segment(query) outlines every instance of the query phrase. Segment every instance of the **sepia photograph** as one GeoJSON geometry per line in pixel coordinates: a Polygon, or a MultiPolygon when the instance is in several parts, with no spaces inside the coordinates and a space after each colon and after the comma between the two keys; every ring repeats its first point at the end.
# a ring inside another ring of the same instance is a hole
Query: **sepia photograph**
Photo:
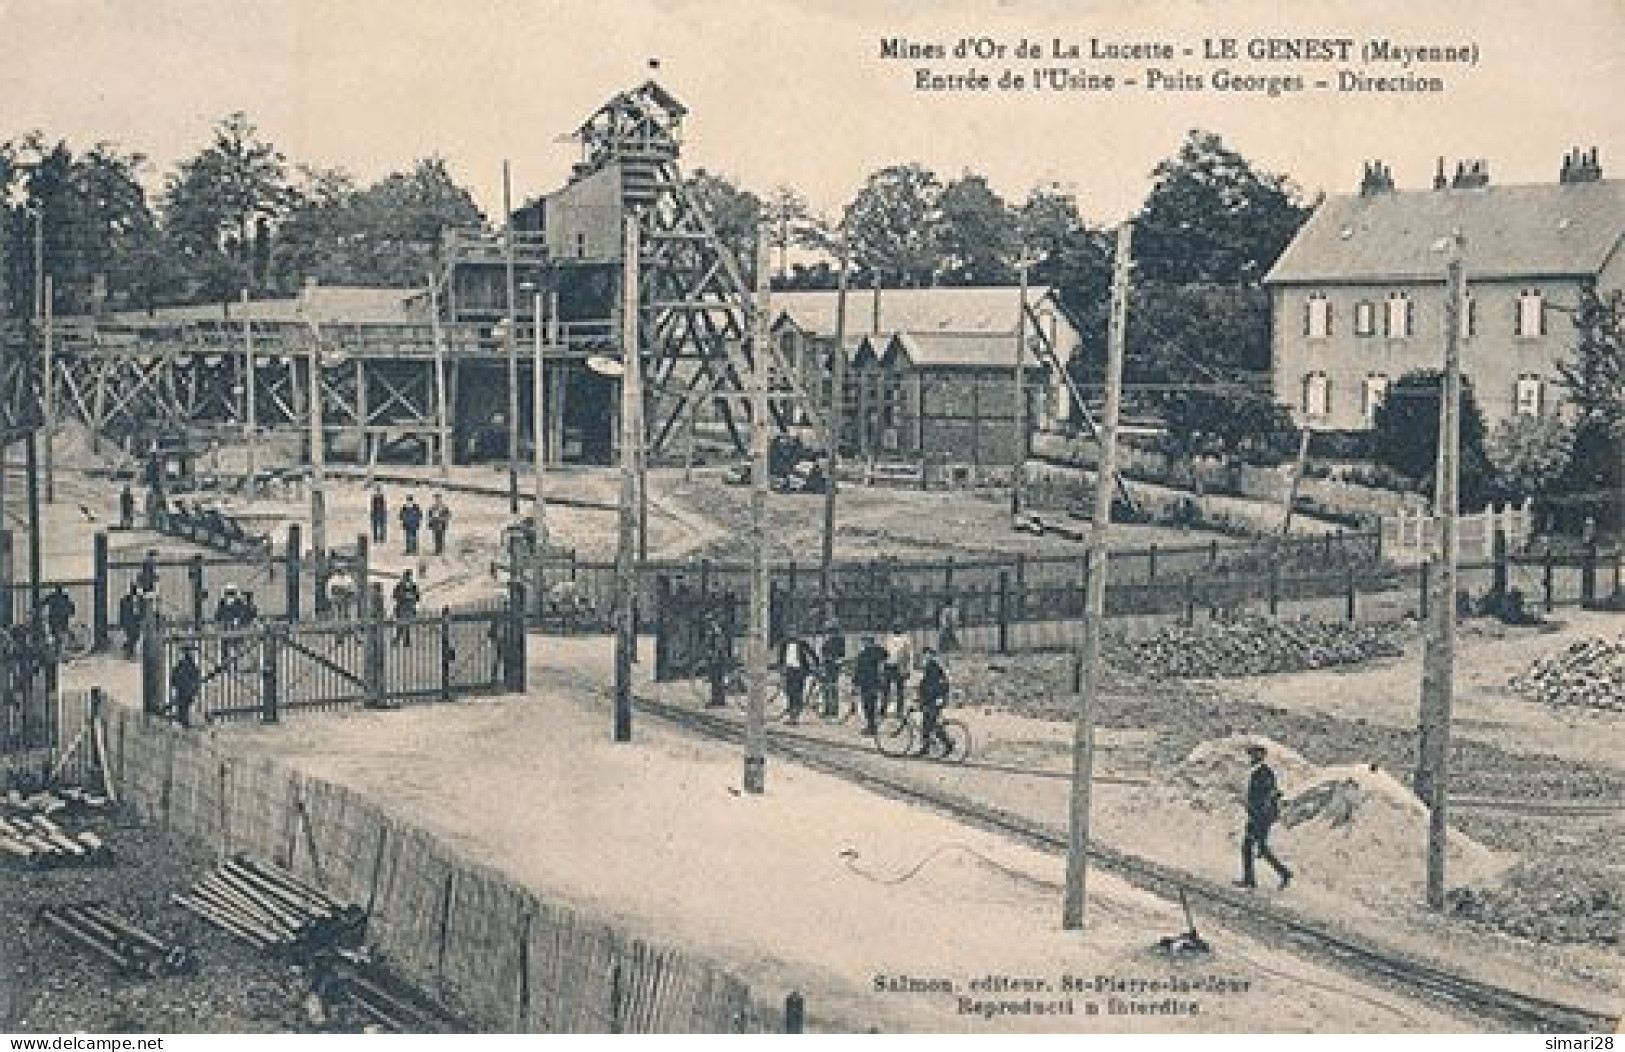
{"type": "Polygon", "coordinates": [[[162,1050],[170,1037],[561,1034],[1092,1035],[1130,1046],[1180,1035],[1539,1034],[1544,1048],[1612,1049],[1625,1000],[1625,189],[1625,7],[1617,0],[603,0],[0,0],[0,1028],[13,1048],[162,1050]]]}

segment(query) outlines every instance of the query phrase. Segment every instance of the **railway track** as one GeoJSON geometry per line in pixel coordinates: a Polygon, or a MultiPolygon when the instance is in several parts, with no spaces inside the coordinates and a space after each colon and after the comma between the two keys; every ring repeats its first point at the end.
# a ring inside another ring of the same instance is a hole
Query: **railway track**
{"type": "MultiPolygon", "coordinates": [[[[1362,937],[1332,929],[1257,900],[1239,891],[1143,858],[1096,844],[1090,850],[1091,861],[1136,885],[1173,901],[1182,888],[1212,918],[1262,936],[1304,955],[1330,962],[1346,971],[1415,998],[1419,994],[1450,1005],[1468,1017],[1492,1019],[1518,1031],[1565,1033],[1612,1033],[1621,1022],[1617,1016],[1497,986],[1397,952],[1362,937]]],[[[1066,836],[1025,817],[970,800],[921,787],[901,778],[871,771],[841,756],[841,750],[810,737],[779,731],[770,737],[770,749],[785,757],[897,799],[922,805],[977,827],[1009,836],[1052,854],[1066,851],[1066,836]]],[[[729,741],[740,741],[743,732],[736,722],[640,696],[637,704],[645,711],[692,732],[729,741]]]]}

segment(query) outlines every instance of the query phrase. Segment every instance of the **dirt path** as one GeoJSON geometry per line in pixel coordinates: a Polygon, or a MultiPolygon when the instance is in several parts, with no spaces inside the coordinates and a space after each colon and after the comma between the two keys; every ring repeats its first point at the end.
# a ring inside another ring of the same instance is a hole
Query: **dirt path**
{"type": "Polygon", "coordinates": [[[1213,930],[1219,954],[1203,962],[1171,962],[1149,950],[1156,938],[1182,928],[1176,908],[1105,876],[1092,882],[1092,929],[1082,937],[1058,930],[1059,860],[793,765],[773,763],[766,797],[739,795],[740,758],[734,749],[639,719],[633,744],[611,744],[606,699],[581,678],[601,673],[607,648],[599,641],[548,641],[529,698],[292,721],[278,727],[219,730],[241,748],[273,752],[310,773],[352,786],[543,892],[618,921],[633,931],[729,962],[767,997],[794,988],[806,993],[816,1029],[908,1031],[1461,1029],[1467,1022],[1278,953],[1235,931],[1213,930]],[[981,1015],[959,999],[1067,1002],[1066,975],[1206,983],[1215,977],[1236,993],[1070,994],[1071,1015],[981,1015]],[[1198,1014],[1086,1015],[1090,1001],[1103,1013],[1136,1002],[1169,1011],[1194,1000],[1198,1014]],[[987,979],[1032,978],[1035,993],[990,993],[977,987],[987,979]],[[925,985],[931,992],[890,992],[925,985]]]}

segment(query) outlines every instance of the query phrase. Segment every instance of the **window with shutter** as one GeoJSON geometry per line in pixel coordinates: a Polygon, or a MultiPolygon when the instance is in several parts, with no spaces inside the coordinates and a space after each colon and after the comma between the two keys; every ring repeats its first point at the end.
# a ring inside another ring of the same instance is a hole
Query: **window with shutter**
{"type": "Polygon", "coordinates": [[[1543,410],[1544,380],[1535,374],[1525,374],[1518,379],[1515,386],[1515,402],[1514,409],[1516,414],[1538,416],[1543,410]]]}
{"type": "Polygon", "coordinates": [[[1399,339],[1408,338],[1412,335],[1413,315],[1412,304],[1408,295],[1400,292],[1391,295],[1387,301],[1386,334],[1389,338],[1399,339]]]}
{"type": "Polygon", "coordinates": [[[1388,390],[1389,382],[1388,377],[1383,374],[1371,374],[1364,381],[1362,396],[1362,411],[1365,419],[1369,422],[1374,421],[1375,413],[1384,401],[1388,390]]]}
{"type": "Polygon", "coordinates": [[[1375,335],[1375,304],[1370,301],[1360,301],[1355,305],[1354,318],[1355,335],[1366,337],[1375,335]]]}
{"type": "Polygon", "coordinates": [[[1330,304],[1323,294],[1315,293],[1310,296],[1306,303],[1305,326],[1305,335],[1311,338],[1322,339],[1330,336],[1330,304]]]}
{"type": "Polygon", "coordinates": [[[1307,374],[1304,381],[1303,396],[1303,410],[1306,415],[1313,417],[1323,417],[1329,414],[1330,392],[1330,380],[1324,372],[1307,374]]]}
{"type": "Polygon", "coordinates": [[[1526,289],[1521,293],[1517,303],[1516,334],[1521,337],[1537,337],[1545,334],[1544,317],[1545,313],[1543,297],[1540,291],[1535,289],[1526,289]]]}

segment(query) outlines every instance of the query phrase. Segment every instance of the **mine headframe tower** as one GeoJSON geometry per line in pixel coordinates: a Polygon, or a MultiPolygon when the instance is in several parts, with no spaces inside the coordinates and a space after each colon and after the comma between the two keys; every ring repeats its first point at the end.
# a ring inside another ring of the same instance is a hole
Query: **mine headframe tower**
{"type": "MultiPolygon", "coordinates": [[[[738,450],[746,448],[745,422],[749,419],[748,389],[755,351],[749,343],[753,294],[742,267],[682,177],[678,163],[686,108],[655,81],[613,96],[574,132],[583,152],[568,184],[544,200],[544,229],[555,282],[568,291],[576,265],[619,266],[621,217],[636,215],[641,236],[639,354],[645,368],[647,437],[651,450],[659,454],[695,413],[712,404],[738,450]]],[[[821,406],[811,397],[775,342],[766,347],[772,423],[783,432],[800,418],[820,429],[821,406]]],[[[600,290],[613,283],[595,282],[600,290]]]]}

